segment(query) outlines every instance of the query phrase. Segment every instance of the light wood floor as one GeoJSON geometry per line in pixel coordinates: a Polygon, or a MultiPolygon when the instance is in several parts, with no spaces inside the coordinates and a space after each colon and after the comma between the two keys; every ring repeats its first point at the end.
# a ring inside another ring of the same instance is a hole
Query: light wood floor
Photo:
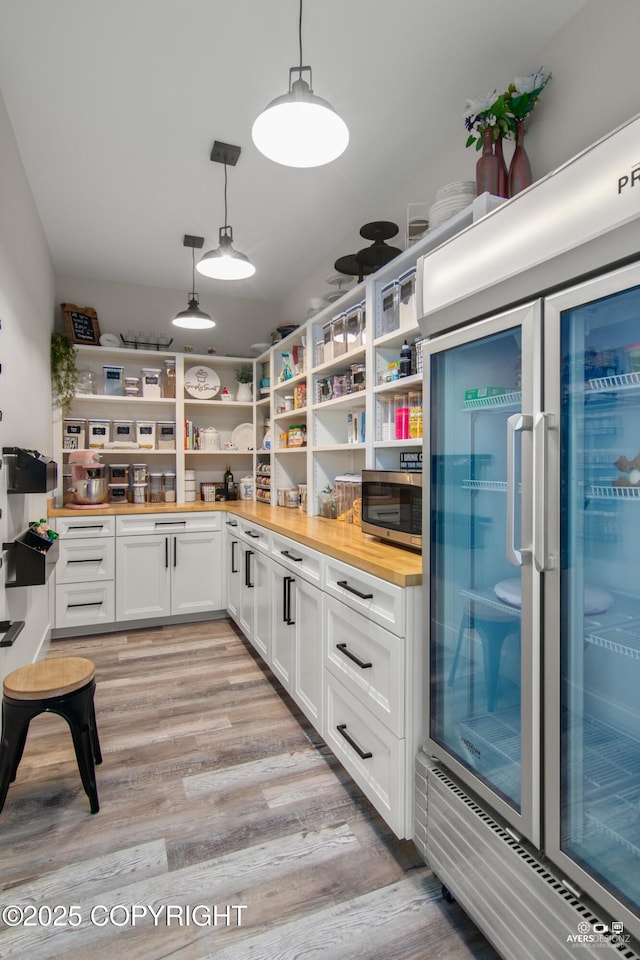
{"type": "Polygon", "coordinates": [[[137,960],[295,960],[495,960],[496,954],[455,904],[442,902],[439,883],[419,859],[411,842],[398,842],[289,699],[273,687],[270,675],[227,620],[208,623],[53,642],[49,656],[86,655],[97,665],[96,713],[104,761],[97,771],[101,811],[92,817],[79,778],[66,723],[52,714],[33,720],[22,762],[0,818],[0,907],[17,903],[36,926],[0,927],[0,957],[27,960],[108,960],[129,955],[137,960]],[[53,916],[33,907],[61,907],[53,916]],[[157,920],[142,910],[153,907],[157,920]]]}

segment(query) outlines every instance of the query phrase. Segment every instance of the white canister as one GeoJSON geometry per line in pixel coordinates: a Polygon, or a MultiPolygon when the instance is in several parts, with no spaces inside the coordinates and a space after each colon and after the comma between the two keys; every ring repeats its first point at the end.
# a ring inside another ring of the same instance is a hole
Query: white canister
{"type": "Polygon", "coordinates": [[[196,493],[195,489],[191,490],[185,490],[185,502],[195,502],[196,498],[196,493]]]}
{"type": "Polygon", "coordinates": [[[155,449],[155,441],[156,421],[136,421],[136,425],[137,441],[140,449],[155,449]]]}
{"type": "Polygon", "coordinates": [[[146,398],[160,399],[162,395],[161,382],[162,371],[157,368],[143,368],[141,371],[142,396],[146,398]]]}
{"type": "Polygon", "coordinates": [[[202,450],[213,451],[221,449],[220,436],[218,430],[214,427],[208,427],[202,429],[200,434],[202,450]]]}
{"type": "Polygon", "coordinates": [[[239,495],[242,500],[254,500],[254,481],[252,476],[248,475],[241,478],[239,482],[239,495]]]}

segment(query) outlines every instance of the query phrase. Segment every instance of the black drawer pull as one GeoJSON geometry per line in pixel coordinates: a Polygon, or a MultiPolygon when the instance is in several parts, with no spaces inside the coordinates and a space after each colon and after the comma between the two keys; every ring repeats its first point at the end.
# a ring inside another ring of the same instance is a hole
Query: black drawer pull
{"type": "Polygon", "coordinates": [[[340,734],[358,754],[362,760],[372,758],[373,754],[369,751],[365,752],[360,747],[347,732],[346,724],[339,724],[336,728],[340,734]]]}
{"type": "Polygon", "coordinates": [[[173,526],[177,525],[186,526],[186,520],[181,521],[155,521],[154,525],[157,527],[160,526],[165,526],[169,525],[173,526]]]}
{"type": "Polygon", "coordinates": [[[100,562],[103,558],[99,556],[98,558],[76,559],[71,559],[67,560],[67,564],[90,563],[95,563],[100,562]]]}
{"type": "Polygon", "coordinates": [[[94,602],[90,602],[70,604],[66,605],[68,609],[80,607],[98,606],[102,605],[103,601],[96,601],[94,602]]]}
{"type": "Polygon", "coordinates": [[[292,555],[288,550],[281,550],[281,554],[286,557],[295,562],[302,562],[304,558],[299,556],[292,555]]]}
{"type": "Polygon", "coordinates": [[[256,539],[260,538],[260,534],[254,531],[249,531],[249,530],[245,533],[250,537],[256,539]]]}
{"type": "Polygon", "coordinates": [[[370,593],[366,594],[361,592],[355,588],[349,585],[345,579],[341,581],[337,581],[337,585],[343,588],[353,594],[364,600],[373,598],[373,594],[370,593]]]}
{"type": "Polygon", "coordinates": [[[360,660],[357,656],[347,649],[347,643],[339,643],[335,645],[337,649],[356,664],[356,665],[362,669],[372,668],[372,663],[360,660]]]}
{"type": "Polygon", "coordinates": [[[0,640],[0,648],[11,647],[19,634],[25,626],[25,621],[0,621],[0,630],[3,634],[0,640]]]}
{"type": "Polygon", "coordinates": [[[247,550],[245,553],[245,586],[248,588],[254,588],[254,583],[251,582],[251,569],[250,571],[251,557],[254,555],[254,551],[247,550]]]}
{"type": "Polygon", "coordinates": [[[238,525],[237,521],[232,521],[228,520],[224,522],[226,522],[226,525],[233,527],[237,527],[238,525]]]}
{"type": "Polygon", "coordinates": [[[231,541],[231,573],[238,573],[239,571],[235,566],[235,548],[239,541],[231,541]]]}
{"type": "Polygon", "coordinates": [[[292,577],[285,577],[284,579],[285,599],[285,623],[288,625],[295,625],[295,621],[291,617],[291,586],[296,580],[292,577]]]}
{"type": "Polygon", "coordinates": [[[77,530],[92,529],[102,529],[104,526],[104,524],[84,524],[82,525],[74,525],[69,527],[69,532],[77,530]]]}

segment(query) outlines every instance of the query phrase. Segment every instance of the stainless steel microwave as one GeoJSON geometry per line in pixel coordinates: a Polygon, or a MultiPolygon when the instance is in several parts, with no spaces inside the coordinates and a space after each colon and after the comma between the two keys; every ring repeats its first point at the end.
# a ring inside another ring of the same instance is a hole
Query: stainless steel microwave
{"type": "Polygon", "coordinates": [[[362,470],[362,532],[374,535],[384,540],[393,542],[416,549],[422,549],[422,473],[406,471],[384,471],[362,470]]]}

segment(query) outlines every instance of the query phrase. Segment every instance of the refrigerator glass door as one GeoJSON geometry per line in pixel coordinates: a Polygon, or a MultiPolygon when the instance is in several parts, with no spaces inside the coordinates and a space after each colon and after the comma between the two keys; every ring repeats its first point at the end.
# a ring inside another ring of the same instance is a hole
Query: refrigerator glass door
{"type": "Polygon", "coordinates": [[[422,552],[428,552],[430,639],[430,743],[436,754],[530,835],[534,835],[532,779],[537,775],[536,720],[532,716],[532,689],[537,687],[537,665],[532,648],[533,571],[531,561],[531,485],[535,342],[538,309],[532,305],[433,341],[429,366],[431,423],[429,457],[431,471],[429,497],[430,537],[422,552]]]}
{"type": "MultiPolygon", "coordinates": [[[[559,585],[560,613],[558,749],[560,823],[558,840],[560,851],[637,914],[640,904],[640,305],[640,285],[586,301],[584,292],[573,297],[578,306],[558,311],[560,342],[560,512],[561,556],[559,585]]],[[[592,286],[592,294],[611,286],[611,280],[592,286]]]]}

